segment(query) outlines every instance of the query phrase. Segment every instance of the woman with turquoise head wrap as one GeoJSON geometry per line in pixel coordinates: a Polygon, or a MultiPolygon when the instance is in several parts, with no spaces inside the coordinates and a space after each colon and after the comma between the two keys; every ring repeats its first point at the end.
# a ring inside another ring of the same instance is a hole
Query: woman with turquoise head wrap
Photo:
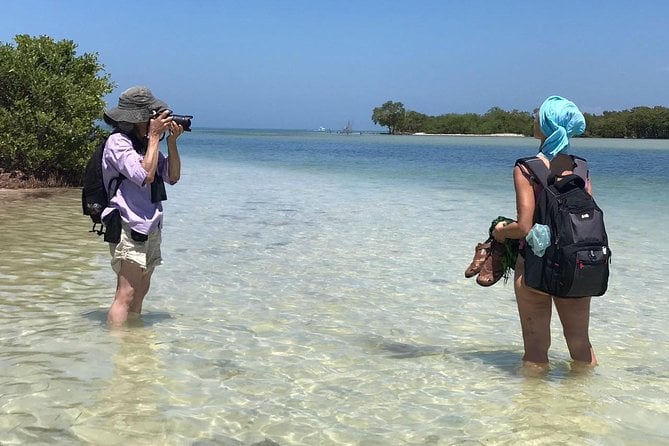
{"type": "Polygon", "coordinates": [[[519,159],[514,168],[514,184],[516,196],[517,216],[515,221],[497,223],[491,234],[496,243],[504,243],[509,239],[520,241],[514,272],[514,288],[523,336],[524,348],[523,364],[526,370],[544,372],[548,370],[548,352],[551,342],[551,316],[553,304],[557,310],[574,367],[591,367],[596,365],[597,361],[589,339],[590,297],[567,299],[548,295],[526,285],[524,279],[525,261],[524,257],[525,249],[532,249],[535,255],[547,237],[534,229],[536,200],[544,188],[534,172],[540,171],[545,184],[550,174],[556,178],[573,173],[586,180],[588,194],[592,194],[586,160],[568,155],[570,138],[584,133],[586,125],[584,116],[573,102],[560,96],[549,96],[535,112],[534,136],[541,141],[540,150],[536,157],[519,159]],[[534,167],[530,171],[528,159],[534,167]]]}
{"type": "Polygon", "coordinates": [[[568,154],[569,140],[572,136],[580,135],[584,133],[586,126],[585,118],[576,105],[572,102],[560,96],[550,96],[543,103],[539,109],[538,114],[538,120],[540,131],[545,137],[540,148],[541,152],[547,157],[550,162],[557,154],[568,154]]]}

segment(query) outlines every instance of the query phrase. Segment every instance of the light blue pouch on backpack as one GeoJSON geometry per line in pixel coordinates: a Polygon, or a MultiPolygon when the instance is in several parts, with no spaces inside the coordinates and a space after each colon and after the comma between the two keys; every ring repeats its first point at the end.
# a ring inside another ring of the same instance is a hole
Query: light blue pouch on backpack
{"type": "Polygon", "coordinates": [[[526,237],[526,241],[534,253],[536,255],[540,257],[543,256],[547,248],[551,242],[551,233],[550,228],[546,225],[538,224],[534,224],[530,231],[528,233],[526,237]]]}

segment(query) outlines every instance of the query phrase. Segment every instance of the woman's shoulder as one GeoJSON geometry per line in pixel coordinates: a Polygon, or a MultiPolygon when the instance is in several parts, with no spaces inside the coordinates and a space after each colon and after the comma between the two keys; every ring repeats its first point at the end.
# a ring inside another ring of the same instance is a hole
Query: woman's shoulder
{"type": "Polygon", "coordinates": [[[107,146],[125,146],[129,145],[132,146],[132,141],[129,136],[124,133],[119,132],[115,132],[107,137],[107,146]]]}
{"type": "Polygon", "coordinates": [[[132,144],[131,138],[127,135],[121,132],[113,132],[115,133],[111,133],[108,137],[108,142],[117,143],[127,143],[132,144]]]}
{"type": "Polygon", "coordinates": [[[109,135],[105,147],[107,150],[105,151],[123,152],[133,148],[133,143],[131,139],[126,135],[120,132],[116,132],[109,135]]]}

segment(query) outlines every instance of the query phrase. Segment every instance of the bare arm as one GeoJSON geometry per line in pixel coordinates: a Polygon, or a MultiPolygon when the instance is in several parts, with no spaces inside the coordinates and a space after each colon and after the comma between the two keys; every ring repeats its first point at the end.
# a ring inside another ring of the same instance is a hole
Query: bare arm
{"type": "Polygon", "coordinates": [[[167,139],[168,151],[168,175],[170,184],[174,184],[178,182],[180,178],[181,166],[180,158],[177,146],[177,139],[184,131],[182,126],[172,121],[169,126],[170,134],[167,139]]]}
{"type": "Polygon", "coordinates": [[[154,180],[158,163],[158,158],[160,138],[163,133],[168,130],[169,126],[172,122],[172,118],[167,114],[170,112],[164,112],[155,118],[150,120],[148,130],[148,141],[147,150],[142,161],[142,165],[147,173],[145,184],[151,184],[154,180]]]}
{"type": "Polygon", "coordinates": [[[149,135],[148,146],[142,162],[142,167],[146,170],[147,174],[145,181],[145,184],[151,184],[154,180],[158,162],[159,142],[159,137],[153,137],[150,133],[149,135]]]}
{"type": "Polygon", "coordinates": [[[521,239],[525,237],[533,225],[535,205],[534,189],[530,180],[521,170],[521,166],[516,166],[513,173],[514,179],[514,185],[516,193],[516,199],[517,217],[516,221],[505,225],[501,223],[497,225],[493,232],[493,237],[500,242],[507,238],[514,239],[521,239]]]}

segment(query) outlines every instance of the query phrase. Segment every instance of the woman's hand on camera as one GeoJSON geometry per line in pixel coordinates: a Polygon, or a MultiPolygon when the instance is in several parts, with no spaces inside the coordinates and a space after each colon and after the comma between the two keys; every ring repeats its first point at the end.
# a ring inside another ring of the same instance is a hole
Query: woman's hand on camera
{"type": "Polygon", "coordinates": [[[168,140],[169,141],[175,141],[178,137],[184,133],[184,130],[182,126],[173,121],[171,121],[168,126],[167,130],[169,131],[168,140]]]}
{"type": "Polygon", "coordinates": [[[166,110],[161,113],[155,117],[150,120],[149,129],[149,136],[160,138],[162,134],[169,130],[170,130],[170,126],[173,122],[173,119],[170,115],[170,110],[166,110]]]}

